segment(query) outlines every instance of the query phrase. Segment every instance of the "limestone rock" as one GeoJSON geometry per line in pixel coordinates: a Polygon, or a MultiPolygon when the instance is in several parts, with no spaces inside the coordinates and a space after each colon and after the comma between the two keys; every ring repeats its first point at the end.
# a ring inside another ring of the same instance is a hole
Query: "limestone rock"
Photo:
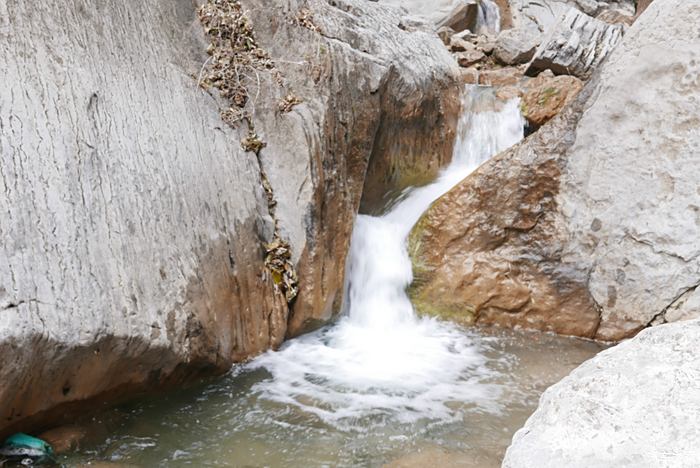
{"type": "Polygon", "coordinates": [[[476,48],[472,43],[462,40],[453,38],[450,43],[450,50],[453,52],[463,52],[468,50],[471,51],[475,50],[476,48]]]}
{"type": "Polygon", "coordinates": [[[700,229],[697,182],[700,177],[698,118],[696,103],[700,101],[700,69],[693,52],[700,49],[700,39],[694,31],[700,20],[700,5],[679,0],[656,0],[628,31],[624,39],[571,104],[524,142],[492,159],[431,206],[410,235],[415,280],[410,293],[423,312],[453,314],[467,321],[526,327],[615,341],[632,336],[648,325],[698,314],[687,305],[700,284],[700,229]]]}
{"type": "Polygon", "coordinates": [[[697,384],[700,379],[700,352],[697,345],[700,340],[700,321],[691,321],[644,330],[637,337],[601,353],[575,370],[567,377],[545,392],[536,411],[515,435],[503,462],[503,468],[616,467],[694,467],[700,457],[700,430],[697,424],[700,406],[697,384]]]}
{"type": "Polygon", "coordinates": [[[482,61],[486,57],[483,52],[474,48],[475,49],[470,50],[466,50],[462,52],[458,52],[456,55],[457,63],[462,67],[470,67],[482,61]]]}
{"type": "Polygon", "coordinates": [[[636,5],[635,19],[639,17],[649,6],[653,1],[654,0],[637,0],[636,5]]]}
{"type": "Polygon", "coordinates": [[[458,0],[454,5],[453,9],[443,18],[437,22],[437,28],[448,27],[457,32],[460,32],[466,30],[475,31],[475,28],[479,14],[479,3],[475,0],[458,0]]]}
{"type": "Polygon", "coordinates": [[[247,105],[262,145],[258,157],[240,147],[249,129],[228,127],[219,113],[230,106],[215,89],[201,90],[208,44],[196,16],[196,4],[188,0],[106,1],[89,4],[76,0],[35,4],[14,0],[0,3],[0,82],[0,246],[0,437],[8,431],[29,428],[97,404],[229,369],[232,363],[280,344],[285,337],[328,319],[337,311],[342,295],[344,263],[353,222],[364,190],[369,204],[372,190],[363,188],[369,166],[371,188],[377,192],[406,183],[406,174],[431,174],[450,158],[457,107],[458,67],[430,28],[402,30],[402,11],[365,0],[291,1],[277,6],[258,0],[243,0],[259,44],[276,64],[278,75],[252,70],[247,105]],[[291,308],[265,263],[265,246],[276,227],[287,242],[299,275],[300,291],[291,308]],[[283,112],[279,103],[292,94],[295,105],[283,112]],[[274,222],[269,210],[270,195],[276,204],[274,222]]]}
{"type": "Polygon", "coordinates": [[[606,23],[611,24],[621,24],[629,26],[634,22],[634,15],[628,14],[624,12],[617,10],[609,9],[611,10],[606,10],[596,16],[596,20],[597,19],[606,23]]]}
{"type": "Polygon", "coordinates": [[[496,40],[494,36],[490,35],[485,35],[484,34],[477,36],[474,42],[476,47],[487,55],[491,55],[496,47],[496,40]]]}
{"type": "Polygon", "coordinates": [[[558,114],[566,105],[574,99],[583,87],[583,83],[576,77],[566,75],[555,76],[548,72],[543,72],[536,78],[527,83],[521,102],[521,108],[523,115],[532,127],[538,128],[558,114]]]}
{"type": "Polygon", "coordinates": [[[541,39],[539,35],[525,29],[512,29],[503,31],[498,35],[493,52],[494,58],[503,65],[516,65],[529,62],[533,57],[541,39]]]}
{"type": "Polygon", "coordinates": [[[378,1],[382,4],[391,5],[398,7],[407,11],[411,14],[420,16],[426,18],[430,23],[434,24],[446,17],[449,12],[453,9],[454,4],[454,0],[434,0],[427,2],[424,0],[369,0],[372,1],[378,1]]]}
{"type": "Polygon", "coordinates": [[[548,69],[557,74],[568,74],[584,79],[588,78],[596,67],[607,57],[621,39],[624,31],[622,25],[611,25],[595,19],[572,8],[562,19],[538,48],[526,72],[529,76],[534,76],[541,71],[548,69]]]}

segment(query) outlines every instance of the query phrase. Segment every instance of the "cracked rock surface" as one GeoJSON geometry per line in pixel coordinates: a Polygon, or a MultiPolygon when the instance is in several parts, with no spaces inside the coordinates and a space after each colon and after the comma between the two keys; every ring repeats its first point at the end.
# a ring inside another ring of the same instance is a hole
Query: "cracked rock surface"
{"type": "MultiPolygon", "coordinates": [[[[222,121],[220,111],[228,106],[217,94],[199,88],[208,43],[196,16],[197,3],[188,0],[27,2],[12,0],[0,4],[0,255],[0,434],[37,427],[89,406],[229,369],[231,364],[278,345],[288,336],[329,319],[338,309],[342,295],[344,263],[352,225],[362,197],[368,166],[373,188],[382,193],[379,183],[399,189],[413,173],[430,174],[450,158],[457,113],[456,66],[438,38],[415,22],[403,22],[400,10],[361,0],[288,1],[281,5],[255,0],[242,1],[259,40],[283,76],[282,84],[251,70],[250,104],[257,133],[266,143],[258,157],[240,147],[248,129],[233,129],[222,121]],[[278,204],[275,213],[279,235],[289,243],[299,276],[299,294],[290,306],[264,266],[265,248],[275,230],[261,176],[263,168],[278,204]],[[282,113],[280,104],[292,89],[302,102],[282,113]]],[[[366,204],[374,201],[366,190],[366,204]]]]}
{"type": "Polygon", "coordinates": [[[470,322],[519,326],[612,341],[630,337],[649,325],[698,315],[696,292],[700,279],[700,223],[697,181],[700,176],[700,140],[697,104],[700,100],[700,63],[694,54],[700,47],[695,25],[700,21],[700,4],[677,0],[655,0],[632,27],[577,98],[564,111],[523,142],[489,161],[432,206],[411,234],[411,252],[417,274],[411,293],[422,311],[470,322]]]}

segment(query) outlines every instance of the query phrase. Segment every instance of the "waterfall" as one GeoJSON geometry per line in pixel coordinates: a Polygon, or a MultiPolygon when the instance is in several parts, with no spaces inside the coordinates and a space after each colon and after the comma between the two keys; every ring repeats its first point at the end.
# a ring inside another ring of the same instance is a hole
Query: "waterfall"
{"type": "Polygon", "coordinates": [[[452,162],[431,185],[409,190],[383,217],[358,216],[352,237],[346,279],[345,314],[336,324],[286,343],[280,351],[267,353],[248,364],[248,369],[265,368],[271,376],[254,387],[265,399],[298,407],[337,427],[352,427],[363,417],[387,417],[404,423],[422,419],[447,420],[457,417],[459,404],[474,404],[493,409],[498,393],[484,381],[490,378],[479,346],[469,335],[455,325],[428,318],[417,317],[405,291],[412,280],[412,268],[406,243],[410,230],[430,204],[469,174],[489,157],[518,142],[523,136],[523,123],[517,101],[507,102],[495,110],[485,91],[473,87],[465,95],[452,162]]]}
{"type": "Polygon", "coordinates": [[[477,21],[476,33],[485,33],[498,34],[500,31],[500,8],[491,0],[480,0],[479,5],[479,11],[477,21]]]}

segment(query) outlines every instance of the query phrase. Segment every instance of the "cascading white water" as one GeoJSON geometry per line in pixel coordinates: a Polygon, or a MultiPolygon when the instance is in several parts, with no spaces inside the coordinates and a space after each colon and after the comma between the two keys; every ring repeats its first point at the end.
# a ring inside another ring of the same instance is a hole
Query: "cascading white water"
{"type": "Polygon", "coordinates": [[[477,20],[477,33],[487,33],[496,34],[500,32],[500,8],[491,0],[481,0],[479,4],[479,12],[477,20]]]}
{"type": "Polygon", "coordinates": [[[403,422],[411,422],[423,419],[449,420],[457,416],[459,403],[473,403],[492,410],[496,408],[497,390],[484,381],[490,376],[479,348],[465,332],[452,324],[416,316],[405,291],[412,280],[412,267],[405,243],[410,230],[431,203],[465,177],[489,157],[518,142],[523,136],[523,123],[517,101],[507,102],[498,110],[475,110],[484,92],[474,88],[466,94],[452,162],[433,184],[407,191],[400,201],[382,217],[358,216],[353,233],[347,271],[345,314],[335,325],[289,342],[278,352],[269,352],[249,363],[248,368],[265,368],[272,376],[254,386],[263,398],[299,407],[340,428],[355,427],[360,418],[380,416],[403,422]]]}

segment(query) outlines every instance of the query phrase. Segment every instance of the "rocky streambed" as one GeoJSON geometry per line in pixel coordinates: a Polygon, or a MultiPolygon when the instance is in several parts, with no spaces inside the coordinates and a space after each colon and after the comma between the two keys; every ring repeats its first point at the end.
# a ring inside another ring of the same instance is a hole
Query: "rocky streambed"
{"type": "Polygon", "coordinates": [[[426,419],[403,423],[395,416],[379,415],[350,418],[333,425],[317,415],[300,409],[297,404],[285,404],[267,399],[258,388],[273,377],[263,369],[255,370],[245,366],[236,367],[230,376],[186,390],[171,393],[165,398],[153,398],[110,410],[82,423],[89,435],[81,440],[80,450],[59,459],[70,465],[109,463],[115,466],[262,466],[319,467],[323,466],[420,467],[432,461],[439,461],[441,466],[498,467],[513,435],[534,409],[542,391],[603,348],[599,344],[551,335],[497,331],[482,333],[464,330],[464,334],[485,357],[483,368],[473,374],[479,381],[473,403],[453,404],[454,417],[446,422],[426,419]]]}
{"type": "Polygon", "coordinates": [[[107,1],[95,6],[72,0],[60,6],[12,1],[0,5],[0,80],[7,85],[0,90],[0,435],[62,427],[45,437],[72,454],[60,456],[68,464],[366,466],[498,466],[516,429],[538,408],[512,441],[503,466],[692,466],[697,457],[698,365],[696,342],[700,270],[697,175],[700,171],[698,1],[573,0],[420,2],[348,0],[296,0],[279,5],[253,0],[209,0],[165,2],[107,1]],[[459,103],[464,84],[488,87],[502,106],[519,106],[515,140],[508,124],[462,142],[462,112],[499,112],[459,103]],[[84,414],[147,392],[162,391],[221,374],[227,375],[160,399],[145,399],[85,418],[84,414]],[[493,149],[465,172],[440,171],[461,162],[453,148],[475,143],[493,149]],[[596,356],[537,399],[544,389],[601,349],[602,345],[542,332],[624,343],[596,356]],[[347,261],[359,229],[368,248],[367,262],[347,261]]]}

